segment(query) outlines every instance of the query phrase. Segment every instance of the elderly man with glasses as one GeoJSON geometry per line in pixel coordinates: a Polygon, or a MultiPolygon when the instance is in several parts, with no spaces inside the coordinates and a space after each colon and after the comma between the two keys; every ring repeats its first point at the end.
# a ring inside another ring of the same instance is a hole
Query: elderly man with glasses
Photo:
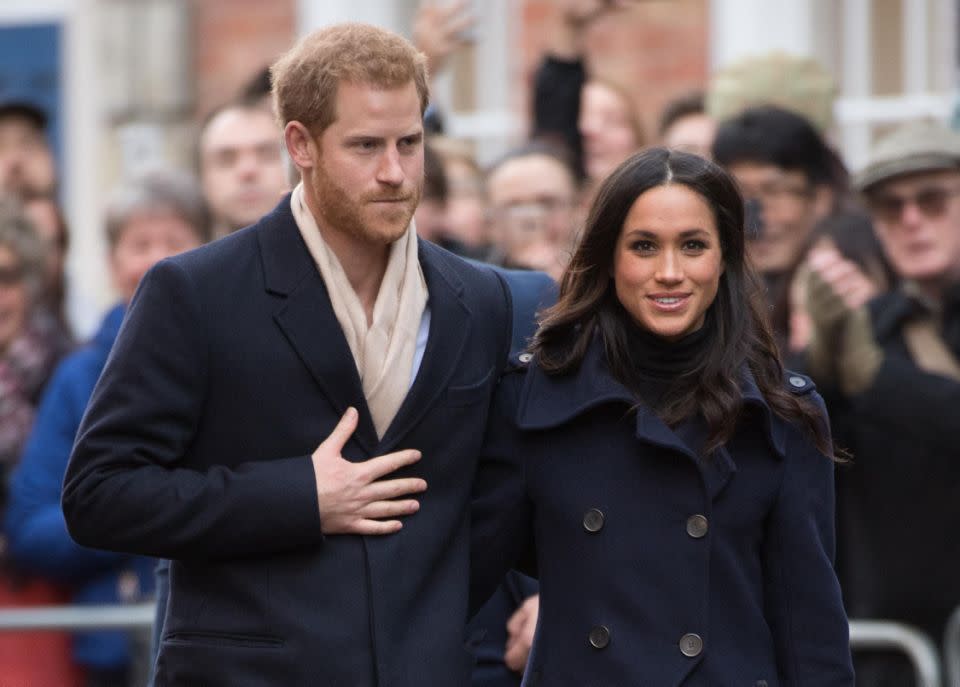
{"type": "MultiPolygon", "coordinates": [[[[960,482],[956,433],[960,414],[960,135],[937,124],[905,125],[877,142],[867,167],[853,179],[855,186],[863,195],[886,254],[901,284],[893,291],[864,302],[863,275],[832,250],[814,252],[808,302],[816,325],[811,357],[821,361],[814,373],[821,385],[836,384],[840,393],[839,402],[849,407],[854,455],[852,465],[840,475],[840,558],[849,616],[901,621],[918,627],[939,643],[949,614],[960,602],[960,540],[952,534],[960,524],[956,495],[960,482]]],[[[912,684],[911,671],[877,659],[858,667],[858,683],[882,686],[912,684]]]]}

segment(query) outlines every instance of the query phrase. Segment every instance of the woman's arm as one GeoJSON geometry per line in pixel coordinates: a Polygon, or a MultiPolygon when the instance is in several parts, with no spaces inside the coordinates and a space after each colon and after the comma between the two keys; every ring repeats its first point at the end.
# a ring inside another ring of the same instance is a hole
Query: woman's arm
{"type": "Polygon", "coordinates": [[[517,404],[523,373],[511,372],[501,379],[490,413],[486,435],[473,485],[471,579],[471,616],[483,605],[503,579],[506,573],[532,550],[532,505],[526,493],[524,459],[515,422],[517,404]]]}
{"type": "MultiPolygon", "coordinates": [[[[808,437],[795,428],[790,429],[779,496],[769,516],[763,546],[763,554],[767,619],[773,633],[782,685],[816,685],[820,687],[850,687],[854,684],[849,642],[849,627],[833,562],[835,550],[834,517],[834,463],[817,451],[808,437]]],[[[814,393],[812,397],[826,415],[821,397],[814,393]]]]}

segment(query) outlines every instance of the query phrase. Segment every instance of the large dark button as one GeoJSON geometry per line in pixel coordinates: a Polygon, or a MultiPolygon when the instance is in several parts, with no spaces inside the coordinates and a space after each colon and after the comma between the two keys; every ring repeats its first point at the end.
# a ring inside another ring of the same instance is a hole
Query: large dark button
{"type": "Polygon", "coordinates": [[[589,641],[590,645],[597,649],[603,649],[610,643],[610,630],[605,626],[601,625],[593,628],[590,632],[589,637],[589,641]]]}
{"type": "Polygon", "coordinates": [[[708,522],[706,517],[700,514],[696,514],[688,517],[686,524],[686,530],[689,536],[697,539],[702,538],[707,534],[708,528],[708,522]]]}
{"type": "Polygon", "coordinates": [[[679,643],[680,649],[683,655],[691,658],[699,655],[703,649],[703,640],[699,635],[692,633],[688,633],[683,636],[679,643]]]}
{"type": "Polygon", "coordinates": [[[587,532],[594,533],[598,532],[604,526],[605,515],[599,510],[594,508],[588,510],[584,515],[582,523],[584,528],[587,532]]]}

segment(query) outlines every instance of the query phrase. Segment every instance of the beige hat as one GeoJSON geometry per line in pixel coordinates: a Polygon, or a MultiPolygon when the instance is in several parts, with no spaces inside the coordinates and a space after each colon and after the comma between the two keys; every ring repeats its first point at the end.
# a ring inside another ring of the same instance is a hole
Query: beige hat
{"type": "Polygon", "coordinates": [[[853,187],[860,191],[865,191],[879,183],[900,176],[920,172],[955,169],[960,171],[960,135],[939,123],[923,122],[903,125],[877,141],[872,150],[869,161],[865,168],[853,177],[853,187]]]}
{"type": "Polygon", "coordinates": [[[814,124],[821,133],[830,127],[836,90],[833,78],[815,59],[775,52],[767,55],[749,57],[730,65],[714,74],[708,86],[705,103],[708,114],[720,121],[736,116],[749,107],[765,105],[775,105],[801,114],[814,124]]]}

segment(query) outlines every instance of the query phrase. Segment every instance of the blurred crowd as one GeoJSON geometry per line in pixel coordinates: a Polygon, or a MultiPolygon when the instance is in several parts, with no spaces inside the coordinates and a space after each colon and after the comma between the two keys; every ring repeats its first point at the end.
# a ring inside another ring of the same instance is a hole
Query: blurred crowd
{"type": "MultiPolygon", "coordinates": [[[[828,138],[831,90],[797,96],[795,85],[830,78],[807,60],[777,55],[739,65],[665,107],[656,131],[646,131],[635,107],[644,86],[614,83],[588,71],[582,52],[583,36],[600,16],[621,10],[617,2],[557,0],[564,18],[533,78],[529,135],[492,163],[480,165],[474,144],[445,134],[444,113],[434,105],[426,112],[425,189],[415,220],[420,236],[468,259],[561,277],[598,183],[632,154],[652,144],[681,149],[716,160],[736,177],[746,201],[750,258],[766,284],[770,315],[787,368],[811,374],[829,405],[834,441],[849,457],[838,469],[838,566],[849,616],[908,622],[939,642],[950,612],[960,603],[960,544],[951,534],[960,517],[952,499],[960,486],[954,421],[960,416],[960,136],[937,122],[919,122],[896,128],[876,142],[867,167],[849,171],[828,138]],[[764,79],[764,70],[774,70],[784,78],[764,79]]],[[[155,169],[121,181],[106,203],[103,228],[117,300],[91,341],[74,341],[64,314],[64,265],[70,225],[59,204],[58,173],[46,136],[47,113],[13,93],[0,93],[0,505],[4,536],[0,549],[0,607],[58,603],[129,603],[152,598],[153,562],[79,547],[69,539],[60,508],[60,486],[76,430],[139,280],[156,261],[238,230],[270,211],[291,188],[292,175],[271,107],[267,70],[198,124],[195,170],[155,169]]],[[[142,685],[146,650],[121,631],[89,634],[0,635],[0,665],[6,676],[21,670],[27,684],[142,685]]],[[[418,15],[413,36],[437,75],[461,44],[471,21],[465,2],[444,7],[426,4],[418,15]]],[[[912,685],[910,665],[893,656],[858,656],[858,685],[912,685]]]]}

